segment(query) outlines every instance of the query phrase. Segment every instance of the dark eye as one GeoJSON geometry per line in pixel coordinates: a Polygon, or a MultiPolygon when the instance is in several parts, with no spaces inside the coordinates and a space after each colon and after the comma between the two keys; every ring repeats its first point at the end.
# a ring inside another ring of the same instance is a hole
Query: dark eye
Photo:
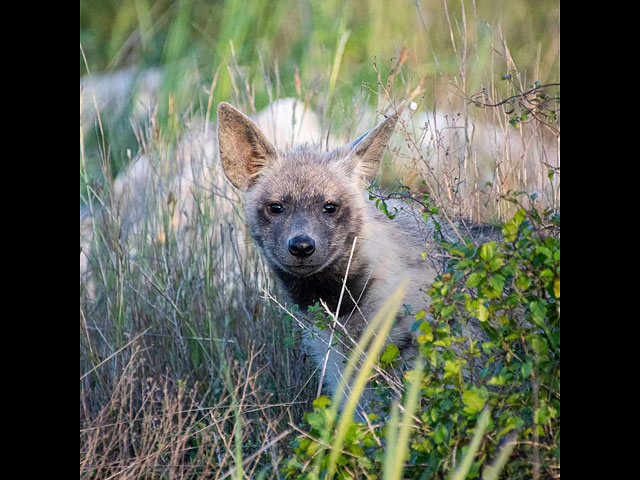
{"type": "Polygon", "coordinates": [[[279,203],[273,203],[268,206],[269,211],[273,214],[279,214],[283,212],[283,206],[279,203]]]}
{"type": "Polygon", "coordinates": [[[338,207],[337,205],[330,203],[326,203],[323,208],[323,212],[328,214],[332,214],[336,212],[338,207]]]}

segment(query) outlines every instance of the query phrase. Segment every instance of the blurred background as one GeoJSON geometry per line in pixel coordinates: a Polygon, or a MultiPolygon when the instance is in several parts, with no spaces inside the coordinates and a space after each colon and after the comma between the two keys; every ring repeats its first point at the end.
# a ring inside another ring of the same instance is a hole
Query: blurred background
{"type": "MultiPolygon", "coordinates": [[[[559,2],[552,0],[530,1],[497,0],[489,2],[434,0],[383,2],[375,0],[344,1],[272,0],[253,2],[234,0],[158,0],[84,0],[80,6],[80,39],[86,62],[80,54],[80,74],[117,71],[129,67],[143,68],[160,67],[187,70],[197,67],[204,83],[235,54],[238,64],[248,66],[250,78],[262,77],[263,70],[279,64],[281,89],[290,95],[295,94],[295,72],[299,70],[302,83],[312,85],[314,81],[323,81],[331,67],[341,36],[348,31],[337,88],[338,95],[351,96],[364,85],[375,86],[376,76],[372,65],[377,56],[381,67],[404,46],[411,50],[406,66],[417,76],[460,75],[459,63],[463,54],[468,56],[467,86],[472,89],[480,87],[479,80],[493,69],[498,78],[509,70],[502,43],[506,42],[517,68],[528,75],[530,81],[559,80],[559,2]]],[[[230,95],[231,84],[220,79],[219,96],[230,95]]],[[[263,105],[268,98],[265,90],[257,90],[256,102],[263,105]]]]}
{"type": "MultiPolygon", "coordinates": [[[[215,111],[210,102],[232,101],[253,111],[262,109],[272,98],[291,96],[305,99],[338,129],[349,128],[347,120],[356,106],[377,106],[381,86],[396,66],[395,86],[411,92],[421,80],[425,91],[420,98],[420,109],[454,111],[466,108],[463,98],[485,90],[495,102],[534,85],[560,81],[559,2],[555,0],[522,1],[498,0],[489,2],[440,0],[402,0],[397,2],[325,0],[273,0],[255,1],[225,0],[83,0],[80,5],[80,85],[90,72],[94,81],[83,86],[98,98],[101,135],[86,135],[84,147],[90,159],[102,145],[109,145],[109,159],[116,174],[136,151],[138,143],[130,124],[132,112],[145,119],[154,114],[159,125],[170,126],[181,122],[169,116],[199,113],[214,121],[215,111]],[[143,111],[151,108],[150,95],[157,104],[157,112],[143,111]]],[[[97,125],[93,102],[86,100],[82,121],[88,129],[97,125]]]]}

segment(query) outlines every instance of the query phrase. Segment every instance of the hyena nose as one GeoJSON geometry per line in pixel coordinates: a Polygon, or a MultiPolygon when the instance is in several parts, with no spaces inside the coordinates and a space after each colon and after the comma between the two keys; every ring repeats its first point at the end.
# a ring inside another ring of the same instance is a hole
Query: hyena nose
{"type": "Polygon", "coordinates": [[[304,235],[300,235],[290,239],[288,244],[289,252],[293,255],[297,257],[304,258],[310,256],[314,253],[315,249],[315,243],[313,239],[309,237],[304,235]]]}

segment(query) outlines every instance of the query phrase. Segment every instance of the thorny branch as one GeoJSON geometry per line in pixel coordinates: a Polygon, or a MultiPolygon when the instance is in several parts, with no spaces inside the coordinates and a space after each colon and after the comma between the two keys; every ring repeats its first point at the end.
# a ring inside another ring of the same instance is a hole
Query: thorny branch
{"type": "Polygon", "coordinates": [[[516,110],[516,102],[522,114],[518,116],[518,122],[526,121],[529,115],[548,127],[553,130],[556,135],[559,135],[559,130],[548,122],[556,119],[557,114],[560,110],[559,103],[560,95],[553,96],[546,93],[546,89],[553,87],[560,87],[560,83],[554,83],[542,84],[536,83],[534,87],[529,90],[514,95],[497,103],[488,103],[483,100],[487,97],[487,92],[485,88],[480,92],[465,98],[479,108],[494,108],[502,106],[509,106],[504,110],[507,115],[514,113],[516,110]]]}

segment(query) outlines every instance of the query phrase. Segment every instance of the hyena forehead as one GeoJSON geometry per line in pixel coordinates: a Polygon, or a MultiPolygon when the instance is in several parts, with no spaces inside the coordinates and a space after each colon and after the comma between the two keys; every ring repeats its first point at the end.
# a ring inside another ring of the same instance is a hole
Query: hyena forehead
{"type": "Polygon", "coordinates": [[[343,198],[350,197],[360,190],[357,182],[344,166],[342,153],[338,151],[327,153],[320,152],[313,148],[305,145],[295,150],[279,154],[277,159],[257,180],[254,191],[259,192],[261,197],[269,196],[271,200],[288,200],[293,202],[310,201],[338,201],[343,198]]]}

